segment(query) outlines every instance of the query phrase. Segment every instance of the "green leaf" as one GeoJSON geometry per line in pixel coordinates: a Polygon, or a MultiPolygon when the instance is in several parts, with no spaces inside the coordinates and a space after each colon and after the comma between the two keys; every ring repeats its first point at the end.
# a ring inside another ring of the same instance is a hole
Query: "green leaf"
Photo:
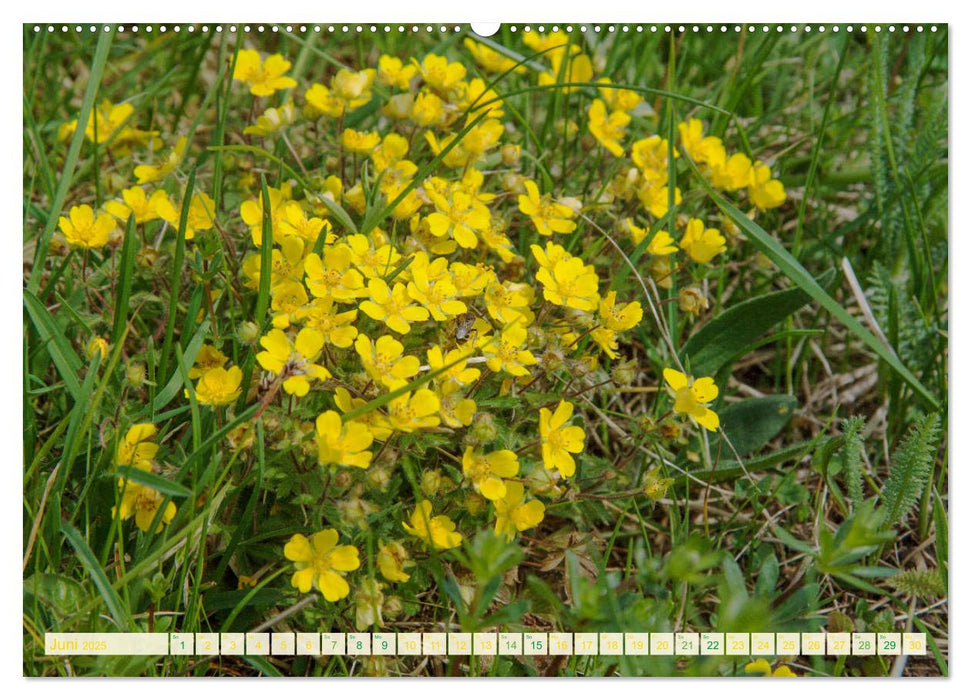
{"type": "Polygon", "coordinates": [[[78,115],[77,124],[68,151],[44,228],[37,242],[30,278],[27,288],[31,293],[36,294],[42,278],[42,272],[46,261],[51,237],[58,222],[58,215],[62,210],[69,190],[73,182],[75,171],[85,137],[86,127],[91,115],[104,71],[116,27],[112,24],[110,31],[98,32],[99,36],[78,115]]]}
{"type": "Polygon", "coordinates": [[[151,487],[160,493],[167,496],[188,498],[192,496],[191,490],[184,486],[176,483],[150,472],[128,466],[119,466],[116,470],[118,475],[131,481],[151,487]]]}
{"type": "Polygon", "coordinates": [[[30,317],[40,336],[41,342],[45,344],[67,388],[76,402],[79,397],[81,388],[77,374],[83,364],[76,354],[64,334],[47,309],[31,291],[24,289],[24,304],[30,317]]]}
{"type": "MultiPolygon", "coordinates": [[[[183,381],[181,370],[177,367],[164,387],[157,395],[151,407],[153,412],[161,411],[178,393],[183,386],[183,381]]],[[[186,363],[191,366],[195,361],[197,355],[206,338],[209,328],[209,321],[205,320],[196,331],[183,353],[186,363]]]]}
{"type": "MultiPolygon", "coordinates": [[[[718,412],[725,435],[740,456],[754,452],[764,446],[784,428],[791,418],[798,403],[796,398],[790,395],[775,395],[764,397],[745,399],[718,412]]],[[[722,453],[728,449],[726,445],[722,453]]]]}
{"type": "Polygon", "coordinates": [[[129,303],[132,286],[135,256],[139,246],[139,241],[135,229],[135,216],[131,213],[127,223],[121,257],[121,264],[119,274],[118,289],[115,304],[113,329],[111,342],[115,345],[121,337],[128,319],[129,303]]]}
{"type": "Polygon", "coordinates": [[[869,331],[837,301],[825,291],[806,269],[773,237],[720,194],[714,190],[689,157],[684,158],[713,201],[745,234],[752,244],[770,259],[786,276],[862,341],[915,391],[923,403],[934,410],[939,410],[939,402],[902,363],[894,351],[869,331]]]}
{"type": "Polygon", "coordinates": [[[73,526],[66,522],[62,522],[60,529],[77,554],[78,558],[84,566],[102,597],[109,612],[120,630],[127,631],[133,628],[130,617],[127,613],[117,593],[112,587],[103,569],[87,543],[73,526]]]}
{"type": "Polygon", "coordinates": [[[812,298],[799,287],[770,293],[744,301],[731,307],[710,321],[690,337],[682,349],[682,360],[690,364],[691,372],[697,376],[712,376],[725,365],[740,356],[746,349],[755,344],[770,329],[809,302],[812,298]]]}

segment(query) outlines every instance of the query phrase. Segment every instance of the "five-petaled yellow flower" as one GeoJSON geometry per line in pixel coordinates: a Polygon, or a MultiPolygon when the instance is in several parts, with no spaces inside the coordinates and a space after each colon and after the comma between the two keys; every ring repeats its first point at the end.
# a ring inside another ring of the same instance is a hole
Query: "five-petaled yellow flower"
{"type": "Polygon", "coordinates": [[[107,243],[110,235],[117,225],[109,213],[99,213],[96,217],[93,209],[88,205],[83,205],[71,207],[68,217],[61,216],[58,221],[60,230],[69,244],[80,248],[101,248],[107,243]]]}
{"type": "Polygon", "coordinates": [[[325,529],[316,533],[309,539],[301,534],[294,534],[284,547],[284,556],[295,563],[296,569],[290,583],[302,593],[308,593],[314,586],[321,592],[327,601],[332,602],[345,598],[351,591],[343,573],[353,571],[360,567],[359,553],[356,547],[349,545],[338,546],[339,535],[335,529],[325,529]]]}
{"type": "Polygon", "coordinates": [[[496,515],[495,534],[504,535],[510,540],[518,533],[536,526],[543,520],[545,513],[545,506],[540,500],[525,500],[525,492],[523,484],[515,481],[506,482],[506,491],[503,497],[494,502],[496,515]]]}
{"type": "Polygon", "coordinates": [[[572,220],[575,216],[574,209],[560,202],[553,201],[549,195],[540,195],[538,187],[532,180],[526,180],[524,184],[526,195],[518,195],[519,211],[529,216],[540,235],[550,236],[556,233],[570,233],[576,229],[576,223],[572,220]]]}
{"type": "Polygon", "coordinates": [[[430,501],[426,499],[420,502],[410,516],[410,523],[402,523],[405,530],[410,534],[437,549],[449,549],[459,546],[462,541],[462,535],[455,531],[455,523],[448,517],[444,515],[431,516],[433,508],[430,501]]]}
{"type": "Polygon", "coordinates": [[[151,470],[151,463],[158,451],[158,445],[150,440],[158,431],[152,423],[142,423],[134,425],[130,428],[117,448],[115,464],[119,466],[131,466],[146,470],[151,470]]]}
{"type": "Polygon", "coordinates": [[[318,450],[318,459],[321,465],[334,464],[364,468],[369,466],[373,453],[366,449],[372,445],[374,437],[366,425],[352,420],[344,424],[339,414],[334,411],[327,411],[318,416],[316,423],[316,438],[318,450]]]}
{"type": "Polygon", "coordinates": [[[711,377],[703,377],[692,380],[679,371],[666,367],[663,371],[664,379],[673,392],[675,400],[674,408],[675,412],[689,416],[701,425],[710,431],[717,431],[719,424],[719,416],[714,412],[707,405],[718,397],[718,389],[711,377]]]}
{"type": "MultiPolygon", "coordinates": [[[[195,387],[196,400],[203,405],[219,406],[228,404],[235,400],[241,393],[240,384],[242,380],[242,370],[236,366],[232,366],[228,370],[220,367],[207,370],[200,378],[195,387]]],[[[184,393],[188,397],[189,393],[187,388],[184,393]]]]}
{"type": "MultiPolygon", "coordinates": [[[[122,520],[126,520],[134,515],[137,528],[144,532],[148,531],[164,501],[165,497],[155,489],[151,487],[126,478],[122,478],[117,482],[121,493],[121,501],[118,507],[112,507],[112,518],[116,515],[122,520]]],[[[177,512],[177,507],[170,499],[166,504],[155,531],[160,532],[165,525],[172,521],[177,512]]],[[[148,472],[151,468],[135,465],[137,469],[148,472]]]]}
{"type": "Polygon", "coordinates": [[[689,220],[685,233],[680,242],[680,247],[688,253],[692,260],[699,263],[707,263],[717,255],[726,250],[726,240],[716,228],[705,228],[702,220],[694,218],[689,220]]]}
{"type": "Polygon", "coordinates": [[[556,469],[563,478],[571,477],[575,472],[576,464],[570,453],[582,452],[585,435],[582,427],[566,425],[573,413],[574,408],[571,403],[561,400],[553,413],[547,408],[540,408],[539,427],[543,460],[546,469],[556,469]]]}
{"type": "Polygon", "coordinates": [[[250,93],[256,96],[268,96],[279,90],[294,88],[297,84],[295,80],[284,75],[289,70],[291,63],[283,58],[281,54],[274,54],[261,61],[259,51],[252,49],[239,50],[232,79],[246,83],[249,87],[250,93]]]}
{"type": "Polygon", "coordinates": [[[463,458],[463,472],[465,476],[486,499],[494,501],[504,498],[507,492],[507,488],[510,483],[502,480],[518,475],[519,468],[518,458],[515,452],[508,450],[499,450],[484,454],[477,453],[472,446],[466,448],[463,458]]]}
{"type": "Polygon", "coordinates": [[[332,374],[324,367],[314,363],[323,346],[324,340],[323,335],[314,329],[304,328],[297,335],[293,343],[282,330],[274,329],[270,331],[259,340],[265,350],[257,354],[257,360],[262,367],[273,374],[284,377],[283,387],[286,392],[301,397],[309,393],[310,381],[314,379],[323,380],[330,378],[332,374]]]}

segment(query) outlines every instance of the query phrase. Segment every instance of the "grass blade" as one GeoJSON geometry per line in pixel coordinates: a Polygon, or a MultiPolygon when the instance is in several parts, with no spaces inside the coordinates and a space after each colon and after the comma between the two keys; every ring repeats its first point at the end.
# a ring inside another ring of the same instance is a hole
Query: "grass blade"
{"type": "Polygon", "coordinates": [[[820,286],[814,277],[773,237],[715,190],[701,174],[690,158],[685,154],[685,159],[716,205],[746,234],[747,238],[781,270],[790,280],[801,288],[815,301],[838,320],[877,354],[897,374],[913,389],[924,404],[933,410],[939,410],[939,402],[903,364],[894,352],[869,331],[820,286]]]}

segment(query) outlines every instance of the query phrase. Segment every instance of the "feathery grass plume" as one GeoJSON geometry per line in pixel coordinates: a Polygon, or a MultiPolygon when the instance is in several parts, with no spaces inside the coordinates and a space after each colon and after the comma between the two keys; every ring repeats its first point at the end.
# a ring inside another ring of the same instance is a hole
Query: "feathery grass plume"
{"type": "Polygon", "coordinates": [[[853,508],[859,507],[863,500],[863,480],[861,455],[863,446],[862,430],[864,426],[864,419],[859,416],[854,416],[843,421],[842,426],[844,444],[839,455],[841,461],[843,477],[853,508]]]}
{"type": "Polygon", "coordinates": [[[909,569],[887,579],[889,586],[899,593],[912,596],[916,596],[926,599],[943,597],[947,592],[939,569],[927,569],[923,570],[909,569]]]}
{"type": "Polygon", "coordinates": [[[938,449],[939,425],[938,414],[932,413],[918,420],[908,433],[891,458],[890,472],[883,486],[881,498],[885,514],[885,523],[894,526],[902,522],[916,503],[931,474],[934,458],[938,449]]]}

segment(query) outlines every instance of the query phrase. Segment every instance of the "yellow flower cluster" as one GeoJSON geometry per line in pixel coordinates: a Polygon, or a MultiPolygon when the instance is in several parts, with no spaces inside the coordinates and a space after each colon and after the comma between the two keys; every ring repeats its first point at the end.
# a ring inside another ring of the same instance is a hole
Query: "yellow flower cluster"
{"type": "MultiPolygon", "coordinates": [[[[381,54],[375,67],[340,70],[298,89],[285,57],[244,48],[235,55],[232,80],[252,98],[251,117],[236,139],[263,139],[293,156],[304,177],[282,177],[262,193],[243,157],[226,166],[240,168],[231,198],[199,186],[186,204],[183,235],[200,261],[212,261],[204,241],[218,238],[244,250],[235,265],[245,289],[265,292],[266,317],[248,319],[250,356],[223,354],[225,334],[200,347],[184,395],[212,408],[220,425],[230,404],[260,403],[259,416],[279,399],[304,422],[293,440],[328,473],[389,483],[379,456],[404,435],[470,429],[483,419],[477,387],[492,378],[500,394],[516,396],[569,361],[575,369],[621,358],[621,336],[642,324],[641,302],[621,299],[590,238],[600,238],[590,217],[614,200],[625,205],[621,227],[648,256],[649,271],[661,285],[678,271],[668,259],[680,251],[703,265],[727,250],[726,237],[697,217],[664,225],[684,229],[679,241],[658,225],[682,199],[669,160],[681,156],[666,139],[649,134],[626,145],[628,132],[644,112],[638,92],[595,75],[592,58],[563,37],[528,33],[523,40],[545,65],[535,80],[568,96],[583,91],[596,95],[587,111],[589,133],[614,157],[631,161],[596,192],[565,192],[548,176],[522,174],[524,146],[504,121],[508,106],[462,63],[434,53],[407,59],[381,54]],[[314,138],[290,141],[290,134],[305,132],[314,138]]],[[[557,482],[575,477],[587,437],[567,392],[527,415],[526,431],[537,438],[524,449],[486,429],[459,454],[464,491],[471,514],[491,507],[495,533],[510,539],[542,523],[557,482]]],[[[101,105],[85,136],[112,149],[142,144],[152,152],[133,169],[134,185],[114,187],[102,213],[83,203],[59,219],[69,245],[100,249],[131,216],[146,238],[178,225],[183,206],[167,192],[192,144],[181,135],[159,159],[151,156],[163,146],[156,133],[133,130],[132,105],[101,105]]],[[[698,119],[681,125],[681,146],[719,189],[745,190],[755,207],[779,207],[786,195],[767,167],[737,154],[727,157],[721,140],[703,136],[698,119]]],[[[295,533],[283,550],[296,569],[290,583],[304,594],[315,588],[330,602],[350,595],[346,574],[361,567],[357,548],[340,544],[337,529],[323,529],[308,537],[295,533]]],[[[397,532],[414,538],[424,550],[445,551],[461,546],[467,522],[438,497],[445,476],[429,472],[420,480],[428,498],[419,496],[397,532]]],[[[146,531],[157,519],[160,527],[175,518],[176,507],[153,488],[128,476],[118,481],[123,491],[115,513],[146,531]]],[[[710,377],[693,380],[670,368],[663,375],[673,394],[674,411],[713,431],[720,423],[709,406],[719,393],[710,377]]],[[[150,473],[158,447],[153,424],[133,426],[118,448],[115,463],[150,473]]],[[[411,556],[403,541],[381,539],[375,555],[378,571],[390,583],[408,582],[411,556]]],[[[487,73],[527,73],[512,57],[469,38],[464,45],[477,65],[487,73]]],[[[359,499],[341,508],[365,520],[372,511],[359,499]]],[[[206,312],[210,303],[236,303],[206,290],[206,312]]]]}

